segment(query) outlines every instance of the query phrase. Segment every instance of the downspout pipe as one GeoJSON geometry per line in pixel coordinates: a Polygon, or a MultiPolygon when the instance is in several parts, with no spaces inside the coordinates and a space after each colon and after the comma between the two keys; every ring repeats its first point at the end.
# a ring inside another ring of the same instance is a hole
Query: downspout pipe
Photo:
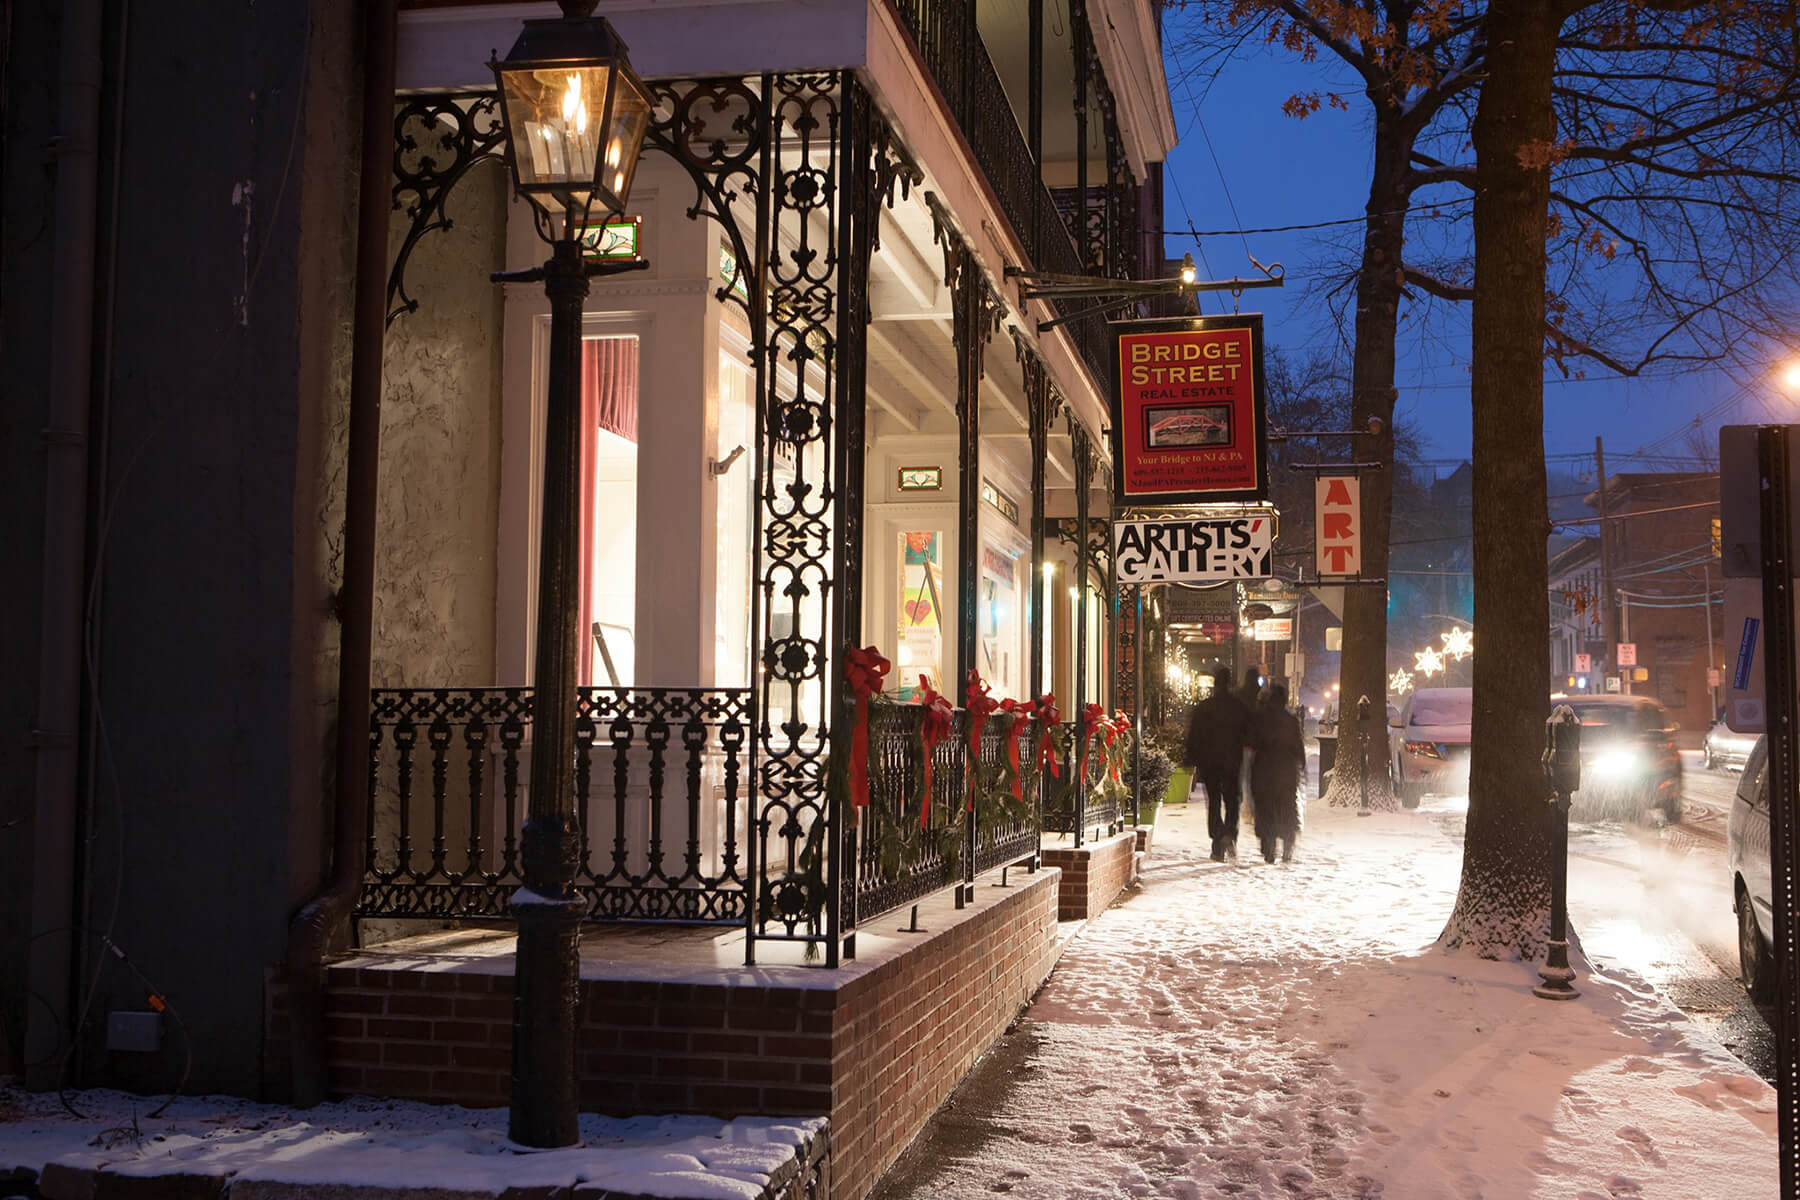
{"type": "Polygon", "coordinates": [[[54,236],[52,256],[48,401],[41,437],[46,461],[37,715],[30,735],[36,758],[30,946],[27,975],[32,993],[51,1000],[51,1007],[30,1005],[25,1055],[31,1087],[56,1087],[72,1039],[78,964],[75,948],[76,825],[86,542],[96,251],[102,32],[102,0],[65,0],[60,33],[54,236]]]}
{"type": "Polygon", "coordinates": [[[396,0],[369,0],[364,6],[364,83],[346,482],[344,568],[340,610],[340,646],[331,870],[323,888],[295,912],[288,930],[287,980],[291,1035],[291,1101],[307,1108],[325,1099],[328,1091],[324,1010],[324,955],[344,944],[348,921],[363,880],[367,817],[373,587],[389,221],[391,209],[393,106],[396,83],[396,0]]]}

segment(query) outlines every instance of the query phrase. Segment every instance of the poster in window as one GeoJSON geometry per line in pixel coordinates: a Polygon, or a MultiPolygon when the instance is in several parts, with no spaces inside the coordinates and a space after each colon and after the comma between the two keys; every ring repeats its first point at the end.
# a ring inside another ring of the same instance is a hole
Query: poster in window
{"type": "Polygon", "coordinates": [[[1115,322],[1108,326],[1113,349],[1111,420],[1115,505],[1126,506],[1263,500],[1268,497],[1261,315],[1240,315],[1115,322]]]}

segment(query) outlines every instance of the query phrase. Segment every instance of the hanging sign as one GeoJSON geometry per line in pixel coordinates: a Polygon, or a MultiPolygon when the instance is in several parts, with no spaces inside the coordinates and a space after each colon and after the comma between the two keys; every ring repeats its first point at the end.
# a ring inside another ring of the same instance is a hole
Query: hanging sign
{"type": "Polygon", "coordinates": [[[1353,476],[1321,476],[1315,482],[1315,552],[1317,571],[1321,578],[1361,575],[1360,480],[1353,476]]]}
{"type": "Polygon", "coordinates": [[[1261,318],[1260,314],[1113,322],[1108,326],[1113,344],[1111,419],[1115,506],[1265,499],[1268,493],[1261,318]]]}
{"type": "Polygon", "coordinates": [[[1219,582],[1263,578],[1270,576],[1275,523],[1272,510],[1262,514],[1114,521],[1113,560],[1118,584],[1219,582]]]}
{"type": "Polygon", "coordinates": [[[1253,628],[1253,637],[1255,641],[1284,641],[1291,640],[1292,632],[1292,618],[1266,618],[1255,622],[1253,628]]]}

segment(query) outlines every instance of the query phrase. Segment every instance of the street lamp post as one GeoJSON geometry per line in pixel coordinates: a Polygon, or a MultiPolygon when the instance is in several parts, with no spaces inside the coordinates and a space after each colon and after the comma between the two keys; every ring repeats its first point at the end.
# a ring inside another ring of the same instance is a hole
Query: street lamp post
{"type": "Polygon", "coordinates": [[[627,61],[625,47],[604,19],[591,17],[595,0],[563,0],[561,18],[529,20],[506,58],[493,62],[515,189],[531,205],[538,233],[552,248],[542,268],[495,274],[495,281],[542,281],[551,310],[541,507],[530,795],[521,838],[522,885],[511,902],[518,928],[509,1137],[518,1144],[544,1149],[579,1142],[575,1049],[579,980],[579,929],[587,901],[573,888],[580,852],[579,818],[573,803],[576,648],[579,596],[579,494],[582,310],[592,276],[645,267],[643,259],[586,261],[582,250],[591,217],[623,213],[650,114],[646,91],[627,61]]]}
{"type": "Polygon", "coordinates": [[[1572,707],[1559,704],[1546,724],[1546,746],[1541,759],[1550,806],[1553,840],[1551,858],[1551,925],[1545,965],[1538,970],[1543,982],[1532,989],[1538,997],[1555,1000],[1575,999],[1580,993],[1571,985],[1576,975],[1568,960],[1567,923],[1567,825],[1572,794],[1580,788],[1580,755],[1581,725],[1572,707]]]}

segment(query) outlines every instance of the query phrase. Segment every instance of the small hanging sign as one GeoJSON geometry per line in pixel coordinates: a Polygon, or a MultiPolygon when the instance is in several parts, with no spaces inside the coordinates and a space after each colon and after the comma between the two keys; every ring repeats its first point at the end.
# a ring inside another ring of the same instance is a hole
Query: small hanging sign
{"type": "Polygon", "coordinates": [[[1108,326],[1113,345],[1111,429],[1115,507],[1266,499],[1268,493],[1261,314],[1116,321],[1108,326]]]}

